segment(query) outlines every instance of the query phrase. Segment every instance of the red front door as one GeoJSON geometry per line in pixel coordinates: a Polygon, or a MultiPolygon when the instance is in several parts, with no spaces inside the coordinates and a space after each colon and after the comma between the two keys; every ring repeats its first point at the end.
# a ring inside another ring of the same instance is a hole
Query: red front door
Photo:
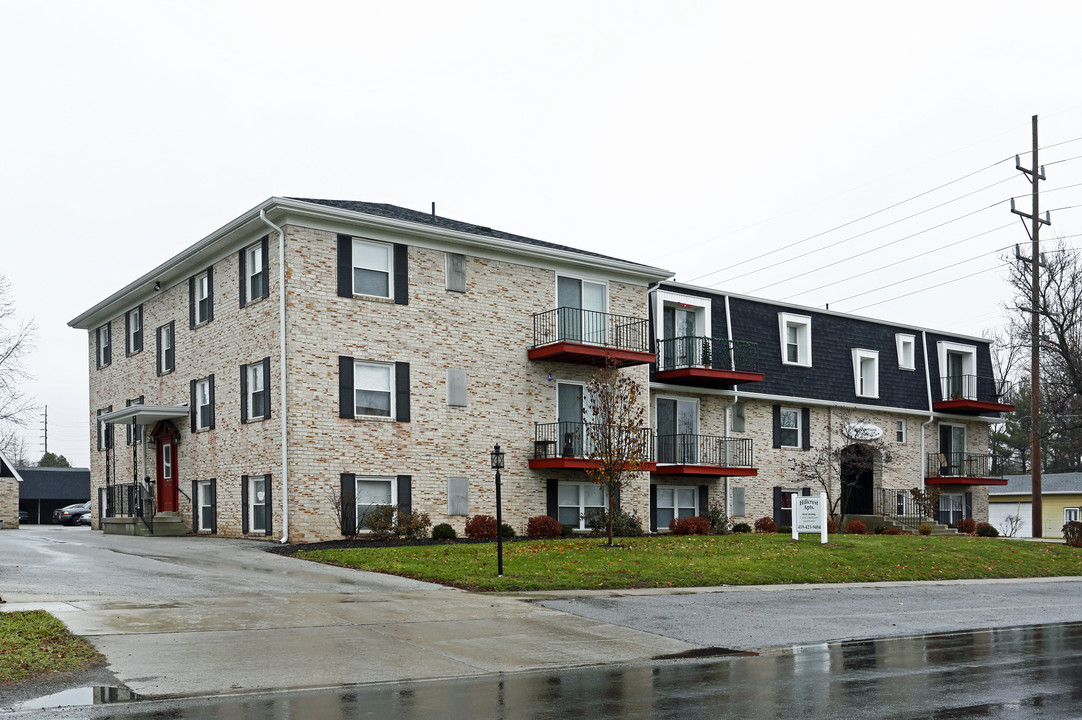
{"type": "Polygon", "coordinates": [[[157,512],[176,512],[178,508],[178,482],[177,449],[175,432],[169,432],[172,428],[163,427],[167,423],[159,423],[153,435],[156,441],[156,480],[157,512]]]}

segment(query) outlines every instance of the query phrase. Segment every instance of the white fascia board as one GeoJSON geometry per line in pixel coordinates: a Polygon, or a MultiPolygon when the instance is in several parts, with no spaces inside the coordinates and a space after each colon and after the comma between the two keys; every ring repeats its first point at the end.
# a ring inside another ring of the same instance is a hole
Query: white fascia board
{"type": "Polygon", "coordinates": [[[12,474],[17,482],[23,482],[23,479],[15,466],[4,453],[0,449],[0,459],[12,474]]]}
{"type": "Polygon", "coordinates": [[[663,281],[674,276],[671,271],[619,260],[602,258],[569,251],[483,236],[284,198],[272,197],[228,223],[71,320],[69,327],[89,330],[117,317],[156,294],[154,283],[159,282],[163,291],[268,233],[268,227],[260,220],[260,211],[264,211],[277,225],[300,224],[306,227],[382,239],[408,240],[413,245],[457,252],[464,250],[473,256],[526,264],[523,260],[533,260],[536,265],[552,269],[575,268],[580,272],[585,269],[604,274],[611,279],[646,285],[663,281]]]}
{"type": "Polygon", "coordinates": [[[759,297],[725,291],[710,287],[700,286],[674,281],[666,281],[666,284],[685,289],[707,292],[719,297],[726,296],[779,307],[780,311],[812,312],[820,314],[865,321],[893,328],[913,330],[919,332],[928,332],[990,345],[991,341],[986,338],[898,322],[893,322],[871,317],[829,310],[817,307],[807,306],[759,297]]]}

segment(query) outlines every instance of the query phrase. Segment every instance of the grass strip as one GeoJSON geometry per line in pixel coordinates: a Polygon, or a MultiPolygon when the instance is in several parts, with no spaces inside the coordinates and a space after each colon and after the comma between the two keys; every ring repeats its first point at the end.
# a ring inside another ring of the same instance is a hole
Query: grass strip
{"type": "Polygon", "coordinates": [[[956,537],[833,535],[829,543],[821,546],[817,537],[805,536],[797,541],[780,534],[746,534],[722,536],[672,536],[618,539],[623,548],[606,548],[603,540],[591,539],[519,541],[504,544],[504,577],[496,578],[496,545],[492,544],[455,544],[401,547],[329,549],[298,552],[300,558],[352,568],[399,575],[476,591],[501,591],[683,587],[730,585],[828,583],[1068,576],[1082,576],[1082,551],[1065,545],[963,536],[956,537]]]}
{"type": "Polygon", "coordinates": [[[93,648],[85,639],[71,634],[61,622],[46,611],[32,611],[0,612],[0,682],[9,684],[48,673],[78,671],[104,661],[104,657],[93,648]]]}

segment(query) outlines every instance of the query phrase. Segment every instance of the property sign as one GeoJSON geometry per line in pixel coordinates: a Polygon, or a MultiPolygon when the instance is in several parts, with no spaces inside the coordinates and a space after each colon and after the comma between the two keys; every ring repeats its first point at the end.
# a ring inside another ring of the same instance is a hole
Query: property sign
{"type": "Polygon", "coordinates": [[[793,540],[798,539],[799,533],[819,533],[823,544],[827,543],[827,502],[825,493],[821,493],[817,496],[794,496],[792,534],[793,540]]]}

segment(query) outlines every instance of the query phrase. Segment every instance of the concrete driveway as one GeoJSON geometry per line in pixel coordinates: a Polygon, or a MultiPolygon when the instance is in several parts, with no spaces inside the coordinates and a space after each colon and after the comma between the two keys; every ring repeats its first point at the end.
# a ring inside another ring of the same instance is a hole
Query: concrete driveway
{"type": "Polygon", "coordinates": [[[107,658],[111,672],[134,692],[147,696],[316,687],[375,682],[476,676],[491,673],[636,661],[693,650],[698,645],[560,612],[511,598],[480,595],[401,578],[314,564],[265,552],[265,543],[204,537],[150,538],[105,535],[84,527],[28,526],[0,534],[0,610],[47,608],[74,632],[88,638],[107,658]]]}

